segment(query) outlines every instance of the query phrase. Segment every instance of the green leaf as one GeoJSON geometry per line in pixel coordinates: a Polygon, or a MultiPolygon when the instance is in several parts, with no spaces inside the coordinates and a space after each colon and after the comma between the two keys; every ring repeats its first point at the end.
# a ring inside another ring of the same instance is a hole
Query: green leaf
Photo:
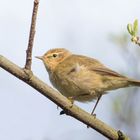
{"type": "Polygon", "coordinates": [[[134,33],[132,24],[128,24],[127,27],[127,29],[131,36],[132,35],[133,37],[134,33]]]}
{"type": "Polygon", "coordinates": [[[136,19],[133,24],[133,28],[134,36],[136,36],[138,32],[138,20],[136,19]]]}

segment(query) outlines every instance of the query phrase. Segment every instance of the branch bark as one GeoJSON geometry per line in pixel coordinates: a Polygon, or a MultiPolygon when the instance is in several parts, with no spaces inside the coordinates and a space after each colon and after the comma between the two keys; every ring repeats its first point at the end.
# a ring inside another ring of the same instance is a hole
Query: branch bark
{"type": "Polygon", "coordinates": [[[39,0],[34,0],[34,4],[33,8],[32,17],[30,31],[28,45],[28,47],[26,51],[26,58],[25,69],[31,70],[32,56],[32,52],[34,39],[35,33],[36,21],[38,9],[39,4],[39,0]]]}
{"type": "Polygon", "coordinates": [[[73,117],[87,125],[94,129],[103,135],[111,140],[128,140],[130,139],[121,132],[122,131],[117,131],[106,124],[95,117],[86,112],[75,105],[72,105],[70,101],[65,97],[58,92],[53,89],[46,84],[38,78],[29,70],[20,68],[20,67],[15,64],[4,57],[5,56],[0,55],[0,67],[7,71],[13,75],[26,83],[35,89],[43,95],[48,98],[67,112],[67,115],[69,115],[73,117]]]}

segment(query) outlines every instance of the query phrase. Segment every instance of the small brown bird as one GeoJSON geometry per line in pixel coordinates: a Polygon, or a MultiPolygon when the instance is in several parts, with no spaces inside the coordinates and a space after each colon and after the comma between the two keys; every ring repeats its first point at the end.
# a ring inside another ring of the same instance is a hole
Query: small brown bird
{"type": "Polygon", "coordinates": [[[71,52],[66,49],[62,48],[55,48],[57,49],[52,49],[47,52],[42,56],[40,57],[36,57],[42,60],[45,66],[47,71],[48,71],[50,80],[54,87],[62,94],[72,101],[76,100],[82,102],[92,101],[94,99],[98,99],[94,108],[92,112],[94,111],[97,104],[99,100],[102,95],[108,93],[108,91],[120,88],[132,86],[140,86],[140,81],[135,80],[130,78],[128,78],[114,71],[113,71],[106,67],[101,63],[97,60],[92,58],[81,55],[72,54],[71,52]]]}

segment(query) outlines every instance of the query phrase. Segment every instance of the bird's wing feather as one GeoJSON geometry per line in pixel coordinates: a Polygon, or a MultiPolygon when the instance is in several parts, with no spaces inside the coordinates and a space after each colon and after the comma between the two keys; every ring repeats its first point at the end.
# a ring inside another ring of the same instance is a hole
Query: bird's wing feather
{"type": "Polygon", "coordinates": [[[105,67],[99,68],[98,68],[93,67],[89,69],[101,75],[107,76],[111,76],[120,77],[126,78],[126,77],[116,72],[105,67]]]}
{"type": "Polygon", "coordinates": [[[97,60],[89,57],[78,55],[71,55],[73,56],[69,58],[70,65],[72,66],[74,64],[73,62],[80,64],[78,65],[82,65],[84,66],[89,70],[93,71],[100,75],[109,76],[121,77],[126,78],[126,77],[106,67],[101,63],[97,60]]]}

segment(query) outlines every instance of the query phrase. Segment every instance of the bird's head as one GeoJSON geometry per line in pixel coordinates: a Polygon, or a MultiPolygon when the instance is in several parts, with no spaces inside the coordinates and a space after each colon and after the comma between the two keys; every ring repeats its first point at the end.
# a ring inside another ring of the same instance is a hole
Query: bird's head
{"type": "Polygon", "coordinates": [[[48,72],[53,72],[57,65],[63,61],[69,56],[71,55],[71,52],[66,49],[62,48],[55,48],[57,49],[52,49],[46,52],[43,56],[39,57],[35,57],[42,60],[48,72]]]}

